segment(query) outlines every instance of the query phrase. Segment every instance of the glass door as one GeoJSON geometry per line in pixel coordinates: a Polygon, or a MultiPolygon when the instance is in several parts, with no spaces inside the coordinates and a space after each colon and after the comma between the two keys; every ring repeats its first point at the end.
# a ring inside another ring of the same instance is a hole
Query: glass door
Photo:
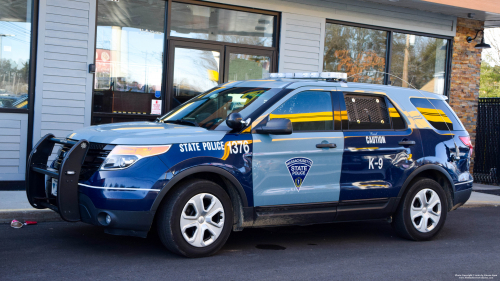
{"type": "Polygon", "coordinates": [[[267,50],[256,49],[227,46],[225,56],[224,79],[225,82],[244,80],[262,79],[271,71],[274,64],[272,60],[273,56],[273,51],[267,50]]]}
{"type": "Polygon", "coordinates": [[[169,77],[168,81],[170,81],[168,88],[170,99],[167,99],[167,111],[174,108],[188,100],[214,87],[223,82],[221,75],[222,71],[221,67],[223,64],[223,46],[209,44],[177,41],[171,40],[169,47],[170,51],[169,64],[169,77]]]}

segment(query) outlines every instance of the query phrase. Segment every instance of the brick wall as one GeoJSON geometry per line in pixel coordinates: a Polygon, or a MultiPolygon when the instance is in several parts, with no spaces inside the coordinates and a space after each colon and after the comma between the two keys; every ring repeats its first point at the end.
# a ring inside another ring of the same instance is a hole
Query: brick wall
{"type": "MultiPolygon", "coordinates": [[[[485,22],[476,20],[458,18],[457,25],[457,32],[453,44],[453,54],[451,74],[450,95],[450,104],[471,136],[473,145],[475,142],[477,115],[477,107],[479,94],[480,82],[481,50],[473,47],[480,42],[480,36],[474,41],[469,44],[466,40],[467,36],[474,37],[477,30],[482,30],[485,22]]],[[[471,165],[471,173],[472,171],[473,159],[471,165]]]]}

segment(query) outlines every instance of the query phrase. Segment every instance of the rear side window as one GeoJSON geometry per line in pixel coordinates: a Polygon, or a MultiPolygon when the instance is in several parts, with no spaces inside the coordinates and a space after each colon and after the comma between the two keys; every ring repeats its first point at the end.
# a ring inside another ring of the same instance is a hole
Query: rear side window
{"type": "Polygon", "coordinates": [[[294,132],[307,131],[333,131],[333,122],[332,101],[330,92],[314,91],[305,91],[296,94],[273,111],[270,115],[269,119],[282,118],[288,119],[292,122],[293,130],[294,132]]]}
{"type": "Polygon", "coordinates": [[[411,102],[424,117],[435,129],[440,130],[464,130],[460,122],[456,118],[448,104],[443,100],[434,99],[418,98],[412,98],[411,102]]]}
{"type": "Polygon", "coordinates": [[[346,94],[344,97],[345,101],[348,119],[348,130],[381,129],[391,129],[391,125],[389,117],[388,107],[383,97],[375,96],[353,95],[346,94]]]}
{"type": "Polygon", "coordinates": [[[406,124],[400,113],[398,111],[390,101],[387,101],[388,108],[390,117],[392,124],[392,128],[395,130],[401,130],[406,129],[406,124]]]}

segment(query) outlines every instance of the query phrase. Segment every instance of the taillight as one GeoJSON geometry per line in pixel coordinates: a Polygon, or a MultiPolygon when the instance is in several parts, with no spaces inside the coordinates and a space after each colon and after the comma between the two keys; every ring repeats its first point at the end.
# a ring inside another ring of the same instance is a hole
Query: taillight
{"type": "Polygon", "coordinates": [[[473,150],[473,146],[472,144],[469,136],[461,136],[459,137],[461,141],[462,141],[464,145],[468,146],[470,150],[470,157],[472,154],[473,150]]]}

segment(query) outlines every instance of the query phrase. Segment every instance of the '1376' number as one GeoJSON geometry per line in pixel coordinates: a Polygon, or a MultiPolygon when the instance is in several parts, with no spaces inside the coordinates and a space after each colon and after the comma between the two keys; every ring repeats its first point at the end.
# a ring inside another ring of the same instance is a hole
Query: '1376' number
{"type": "Polygon", "coordinates": [[[245,153],[249,153],[250,149],[250,148],[247,141],[234,141],[226,143],[228,144],[226,145],[229,146],[230,152],[231,154],[235,154],[244,152],[245,153]]]}

